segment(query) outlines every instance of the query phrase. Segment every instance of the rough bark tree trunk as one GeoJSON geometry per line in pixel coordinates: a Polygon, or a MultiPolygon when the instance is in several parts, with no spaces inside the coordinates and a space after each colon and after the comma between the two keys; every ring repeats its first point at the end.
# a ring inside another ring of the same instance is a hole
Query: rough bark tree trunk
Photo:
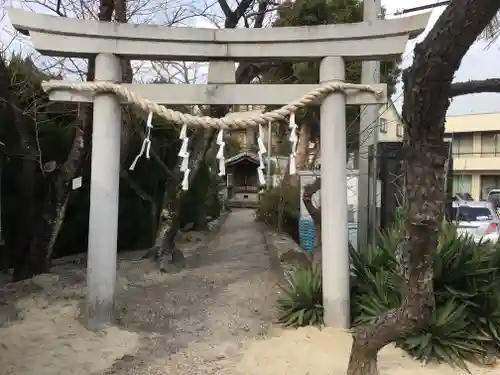
{"type": "MultiPolygon", "coordinates": [[[[310,124],[305,123],[300,126],[299,137],[296,150],[296,159],[295,159],[297,171],[304,170],[309,163],[309,144],[311,140],[312,133],[310,124]]],[[[288,183],[298,188],[300,179],[298,174],[293,175],[288,175],[288,183]]]]}
{"type": "MultiPolygon", "coordinates": [[[[155,243],[155,257],[159,264],[160,272],[169,272],[173,266],[175,272],[180,268],[185,267],[185,257],[181,250],[176,247],[176,239],[180,230],[181,209],[183,200],[186,198],[186,192],[177,189],[173,197],[170,196],[168,187],[166,187],[162,211],[167,219],[160,219],[158,234],[155,243]]],[[[206,131],[200,130],[193,138],[194,145],[191,154],[193,157],[191,168],[192,171],[189,176],[189,184],[191,185],[205,158],[209,157],[215,152],[214,141],[216,132],[213,130],[206,131]]],[[[181,172],[178,170],[174,171],[176,186],[179,186],[181,181],[181,172]]]]}
{"type": "MultiPolygon", "coordinates": [[[[129,105],[121,106],[122,110],[121,144],[120,162],[122,167],[128,155],[128,147],[133,135],[133,122],[132,107],[129,105]]],[[[119,23],[127,23],[127,0],[113,0],[115,21],[119,23]]],[[[133,71],[130,60],[125,58],[121,58],[122,83],[133,83],[133,71]]]]}
{"type": "Polygon", "coordinates": [[[120,176],[127,184],[138,196],[140,198],[144,201],[150,203],[150,215],[152,232],[152,239],[156,234],[156,226],[158,225],[157,220],[157,203],[153,197],[149,194],[131,177],[126,169],[122,169],[120,176]]]}
{"type": "Polygon", "coordinates": [[[413,65],[403,73],[404,91],[403,120],[405,124],[405,157],[407,165],[405,172],[406,205],[408,217],[405,225],[406,239],[401,256],[401,270],[403,278],[401,307],[387,312],[378,318],[375,324],[356,327],[353,334],[353,343],[347,375],[377,375],[377,353],[384,346],[414,331],[427,326],[435,306],[433,289],[432,251],[436,246],[438,229],[443,217],[445,204],[444,171],[447,150],[443,141],[445,116],[449,105],[452,79],[465,53],[500,8],[498,0],[452,0],[423,42],[416,45],[413,65]]]}
{"type": "Polygon", "coordinates": [[[86,154],[86,149],[84,139],[84,134],[89,127],[92,120],[90,109],[86,106],[79,115],[77,120],[78,124],[75,128],[75,133],[71,148],[66,161],[54,171],[46,174],[46,182],[48,186],[48,191],[43,203],[41,215],[37,225],[35,234],[32,242],[30,246],[30,258],[37,263],[32,264],[31,275],[25,275],[28,277],[45,272],[50,268],[50,262],[56,241],[65,218],[67,206],[72,189],[72,181],[80,167],[83,160],[86,154]]]}
{"type": "MultiPolygon", "coordinates": [[[[92,106],[84,104],[80,105],[77,122],[71,148],[66,161],[54,171],[47,174],[48,192],[43,204],[40,219],[36,226],[34,237],[30,245],[28,256],[30,267],[23,274],[23,278],[31,277],[36,274],[46,272],[50,267],[50,262],[56,241],[65,218],[67,205],[72,191],[72,181],[75,177],[88,151],[87,142],[92,125],[92,106]]],[[[114,1],[102,0],[100,6],[99,21],[111,21],[114,1]]],[[[90,59],[87,74],[87,81],[93,80],[95,75],[95,64],[94,59],[90,59]]]]}
{"type": "Polygon", "coordinates": [[[321,256],[321,207],[315,207],[312,199],[315,193],[319,191],[321,187],[321,178],[316,178],[314,182],[304,187],[304,191],[302,199],[304,204],[312,219],[315,225],[315,244],[313,250],[313,263],[320,265],[322,257],[321,256]]]}
{"type": "Polygon", "coordinates": [[[69,192],[62,183],[62,178],[58,177],[57,172],[53,172],[56,176],[47,175],[44,182],[47,184],[47,190],[42,207],[42,211],[36,227],[34,236],[31,242],[27,258],[28,262],[28,266],[23,274],[22,278],[28,278],[38,274],[46,272],[50,266],[50,260],[57,237],[64,219],[69,196],[69,192]]]}

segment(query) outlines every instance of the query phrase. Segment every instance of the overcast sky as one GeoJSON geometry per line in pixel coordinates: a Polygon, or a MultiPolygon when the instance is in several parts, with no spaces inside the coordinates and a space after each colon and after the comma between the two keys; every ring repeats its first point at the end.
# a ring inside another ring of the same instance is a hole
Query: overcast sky
{"type": "MultiPolygon", "coordinates": [[[[486,42],[476,42],[470,49],[464,58],[460,67],[455,76],[455,81],[462,81],[474,79],[483,79],[495,77],[500,77],[500,44],[498,41],[488,48],[486,42]]],[[[454,99],[447,114],[454,115],[500,112],[500,94],[476,94],[461,97],[454,99]]],[[[414,7],[420,5],[436,3],[436,1],[428,0],[382,0],[384,6],[388,9],[388,13],[394,13],[397,9],[414,7]]],[[[403,62],[404,67],[411,64],[412,58],[411,52],[414,48],[415,40],[407,46],[407,50],[404,55],[403,62]]],[[[428,28],[432,27],[444,8],[440,7],[433,12],[428,28]]],[[[402,104],[401,91],[398,91],[393,98],[399,108],[402,104]]],[[[417,40],[422,38],[425,35],[421,35],[417,40]]]]}
{"type": "MultiPolygon", "coordinates": [[[[455,80],[461,81],[473,79],[482,79],[494,77],[500,77],[500,41],[488,48],[485,42],[478,42],[472,46],[464,59],[460,68],[456,75],[455,80]]],[[[496,94],[476,94],[458,98],[453,101],[448,113],[449,115],[466,114],[500,112],[500,95],[496,94]]],[[[437,2],[437,0],[382,0],[382,4],[386,7],[389,16],[399,10],[437,2]]],[[[8,18],[4,17],[0,20],[0,41],[4,44],[10,40],[9,23],[8,18]]],[[[411,41],[408,45],[403,57],[403,67],[411,64],[412,58],[412,50],[416,41],[411,41]]],[[[441,7],[434,10],[429,24],[428,29],[432,26],[444,8],[441,7]]],[[[394,96],[393,99],[399,108],[402,104],[401,86],[394,96]]],[[[208,22],[197,22],[199,26],[208,26],[208,22]]],[[[20,0],[9,0],[17,4],[20,0]]],[[[422,38],[425,35],[421,35],[417,40],[422,38]]],[[[15,46],[21,46],[17,42],[15,46]]]]}

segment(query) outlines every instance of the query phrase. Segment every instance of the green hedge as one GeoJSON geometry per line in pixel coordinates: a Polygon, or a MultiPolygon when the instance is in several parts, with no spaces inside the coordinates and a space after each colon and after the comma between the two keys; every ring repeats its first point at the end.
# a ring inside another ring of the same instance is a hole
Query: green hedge
{"type": "Polygon", "coordinates": [[[277,231],[287,233],[299,244],[299,237],[298,226],[300,215],[300,203],[299,205],[300,193],[299,188],[283,183],[280,186],[267,190],[261,194],[258,207],[256,211],[256,219],[264,223],[277,231]]]}

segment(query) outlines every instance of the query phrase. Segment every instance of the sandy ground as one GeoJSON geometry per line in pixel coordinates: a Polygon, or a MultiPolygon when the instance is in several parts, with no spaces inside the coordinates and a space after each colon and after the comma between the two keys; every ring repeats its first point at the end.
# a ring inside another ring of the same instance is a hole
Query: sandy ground
{"type": "MultiPolygon", "coordinates": [[[[263,340],[255,341],[248,345],[243,352],[242,359],[236,367],[238,375],[330,375],[345,374],[350,352],[352,340],[349,333],[327,328],[322,330],[316,328],[308,327],[295,330],[281,331],[278,335],[263,340]]],[[[467,373],[443,364],[429,364],[425,366],[409,357],[405,352],[392,346],[388,346],[379,353],[379,367],[380,375],[458,375],[467,373]]],[[[480,367],[470,364],[471,375],[500,374],[500,367],[480,367]]]]}
{"type": "Polygon", "coordinates": [[[86,331],[80,323],[79,308],[85,297],[85,264],[81,262],[54,267],[50,274],[0,288],[0,375],[7,375],[132,374],[210,374],[220,369],[222,360],[229,363],[236,360],[243,345],[249,339],[265,335],[275,319],[276,280],[277,270],[272,272],[262,233],[254,221],[253,211],[234,211],[227,220],[220,233],[208,248],[186,250],[188,269],[176,274],[160,274],[150,260],[139,261],[142,253],[128,253],[119,261],[117,295],[118,325],[98,334],[86,331]]]}
{"type": "Polygon", "coordinates": [[[8,328],[1,329],[0,334],[1,341],[0,356],[0,373],[5,374],[27,375],[37,373],[44,374],[71,374],[80,375],[96,373],[105,369],[112,365],[116,359],[132,352],[137,347],[139,338],[137,334],[124,331],[112,326],[97,335],[86,330],[75,320],[76,312],[76,304],[72,301],[64,303],[50,303],[44,299],[30,299],[21,300],[18,305],[22,313],[22,323],[14,324],[8,328]]]}
{"type": "MultiPolygon", "coordinates": [[[[85,295],[85,271],[83,263],[56,266],[50,273],[21,283],[10,284],[0,289],[0,375],[103,375],[107,374],[134,375],[333,375],[345,373],[351,342],[350,335],[339,330],[307,328],[296,330],[282,330],[274,326],[278,271],[271,266],[262,236],[249,211],[234,211],[210,247],[186,249],[189,269],[175,275],[161,275],[149,260],[139,261],[141,253],[129,253],[119,262],[117,303],[119,315],[117,325],[98,333],[89,332],[80,324],[79,307],[85,295]]],[[[441,375],[464,374],[445,365],[430,365],[423,367],[396,348],[388,347],[380,353],[380,375],[441,375]]],[[[500,374],[500,368],[480,368],[471,365],[472,375],[500,374]]]]}

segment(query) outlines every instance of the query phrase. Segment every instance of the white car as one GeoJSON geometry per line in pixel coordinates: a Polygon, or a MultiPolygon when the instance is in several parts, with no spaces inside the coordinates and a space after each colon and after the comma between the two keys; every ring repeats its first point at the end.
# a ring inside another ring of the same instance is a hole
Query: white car
{"type": "Polygon", "coordinates": [[[500,215],[500,189],[491,189],[488,194],[487,201],[492,203],[494,208],[495,208],[498,215],[500,215]]]}
{"type": "Polygon", "coordinates": [[[453,201],[453,215],[454,221],[458,226],[458,234],[467,234],[472,236],[475,242],[484,241],[498,242],[500,235],[500,219],[496,211],[490,202],[478,201],[453,201]]]}

